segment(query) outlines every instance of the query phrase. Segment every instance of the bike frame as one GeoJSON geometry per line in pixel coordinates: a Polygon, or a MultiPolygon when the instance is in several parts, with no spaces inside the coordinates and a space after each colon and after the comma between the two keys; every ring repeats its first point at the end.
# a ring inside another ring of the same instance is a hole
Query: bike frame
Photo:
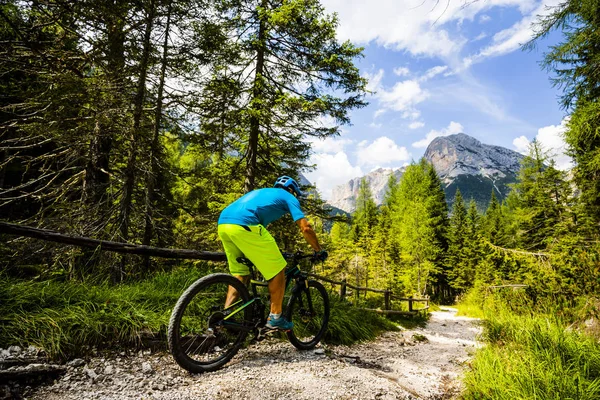
{"type": "MultiPolygon", "coordinates": [[[[245,259],[237,259],[249,267],[251,279],[248,285],[251,289],[252,296],[250,300],[240,305],[244,301],[240,299],[223,310],[227,314],[223,319],[224,323],[232,325],[241,325],[238,323],[227,321],[229,318],[243,310],[247,307],[258,302],[263,306],[261,296],[258,292],[257,287],[268,287],[268,281],[264,280],[259,280],[251,278],[256,274],[255,267],[250,261],[245,259]],[[233,308],[239,305],[239,308],[233,308]]],[[[285,290],[287,291],[292,281],[296,280],[296,284],[292,289],[291,296],[295,295],[299,290],[308,289],[308,275],[300,270],[298,266],[299,261],[304,258],[309,258],[313,255],[305,255],[297,253],[294,254],[284,253],[284,257],[291,261],[290,267],[286,268],[285,275],[286,279],[285,286],[285,290]]],[[[265,322],[265,314],[263,309],[261,315],[257,315],[253,320],[251,326],[244,324],[239,328],[250,331],[256,329],[265,322]],[[260,316],[260,322],[258,319],[260,316]]],[[[310,291],[307,291],[307,297],[309,310],[313,313],[313,306],[310,291]]],[[[302,296],[298,299],[302,307],[302,296]]]]}

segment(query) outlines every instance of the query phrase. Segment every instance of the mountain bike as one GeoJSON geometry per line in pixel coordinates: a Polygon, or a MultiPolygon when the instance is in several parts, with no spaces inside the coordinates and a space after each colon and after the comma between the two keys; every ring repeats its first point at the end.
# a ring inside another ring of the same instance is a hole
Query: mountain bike
{"type": "MultiPolygon", "coordinates": [[[[273,331],[265,327],[269,313],[268,294],[268,282],[258,277],[258,271],[248,259],[241,257],[237,261],[249,266],[251,278],[247,286],[231,275],[224,273],[217,273],[205,276],[192,284],[180,297],[172,312],[168,329],[168,341],[170,351],[176,362],[183,368],[194,373],[215,371],[225,365],[239,350],[245,344],[249,333],[254,333],[253,341],[261,341],[273,331]],[[232,305],[225,306],[229,285],[238,292],[238,298],[232,305]]],[[[302,259],[311,259],[312,264],[316,261],[313,254],[296,253],[282,253],[288,262],[285,272],[287,304],[283,315],[294,324],[293,330],[285,332],[289,340],[297,349],[306,350],[314,348],[322,338],[327,328],[330,310],[329,297],[323,285],[317,281],[309,279],[307,273],[300,270],[298,265],[302,259]]]]}

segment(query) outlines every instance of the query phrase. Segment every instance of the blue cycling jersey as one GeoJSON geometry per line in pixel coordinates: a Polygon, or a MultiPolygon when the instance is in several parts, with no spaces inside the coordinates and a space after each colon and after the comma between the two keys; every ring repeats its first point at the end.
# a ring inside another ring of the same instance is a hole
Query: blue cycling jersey
{"type": "Polygon", "coordinates": [[[218,222],[218,224],[256,225],[261,224],[265,227],[272,222],[280,218],[287,213],[290,213],[294,221],[298,220],[305,217],[300,207],[300,203],[296,197],[285,190],[280,188],[263,188],[248,193],[232,203],[221,212],[218,222]]]}

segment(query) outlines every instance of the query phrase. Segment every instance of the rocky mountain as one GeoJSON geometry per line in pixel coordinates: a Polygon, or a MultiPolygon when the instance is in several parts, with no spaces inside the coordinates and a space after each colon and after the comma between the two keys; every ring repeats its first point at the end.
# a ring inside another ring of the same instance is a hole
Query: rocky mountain
{"type": "MultiPolygon", "coordinates": [[[[510,191],[509,184],[516,181],[516,175],[520,167],[520,162],[523,156],[515,151],[499,146],[486,145],[474,138],[463,133],[441,137],[433,140],[425,151],[424,157],[433,164],[443,183],[447,201],[450,205],[458,187],[466,201],[474,198],[480,210],[486,209],[493,189],[499,199],[505,198],[510,191]]],[[[335,188],[329,203],[333,206],[349,212],[354,211],[356,198],[361,178],[359,177],[335,188]]],[[[378,169],[365,176],[370,184],[376,203],[381,204],[384,196],[389,175],[394,173],[399,180],[404,169],[393,170],[389,169],[378,169]]]]}
{"type": "MultiPolygon", "coordinates": [[[[347,212],[353,212],[355,209],[355,204],[359,189],[360,184],[362,177],[357,177],[342,185],[337,186],[333,191],[332,198],[328,203],[334,207],[347,212]]],[[[364,176],[369,184],[375,201],[377,205],[382,204],[386,190],[388,180],[390,175],[393,173],[398,181],[404,172],[404,168],[395,169],[385,168],[379,168],[364,176]]]]}

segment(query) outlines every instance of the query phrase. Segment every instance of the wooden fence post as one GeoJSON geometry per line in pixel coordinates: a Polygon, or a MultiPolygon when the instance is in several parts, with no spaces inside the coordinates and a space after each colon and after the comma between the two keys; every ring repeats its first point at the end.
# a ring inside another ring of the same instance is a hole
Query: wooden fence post
{"type": "Polygon", "coordinates": [[[386,290],[384,294],[384,309],[387,310],[391,310],[390,301],[391,291],[387,290],[386,290]]]}
{"type": "Polygon", "coordinates": [[[413,298],[414,297],[410,296],[408,302],[409,312],[413,312],[413,298]]]}
{"type": "Polygon", "coordinates": [[[346,279],[343,279],[341,284],[340,291],[340,296],[341,300],[344,300],[346,295],[346,279]]]}

